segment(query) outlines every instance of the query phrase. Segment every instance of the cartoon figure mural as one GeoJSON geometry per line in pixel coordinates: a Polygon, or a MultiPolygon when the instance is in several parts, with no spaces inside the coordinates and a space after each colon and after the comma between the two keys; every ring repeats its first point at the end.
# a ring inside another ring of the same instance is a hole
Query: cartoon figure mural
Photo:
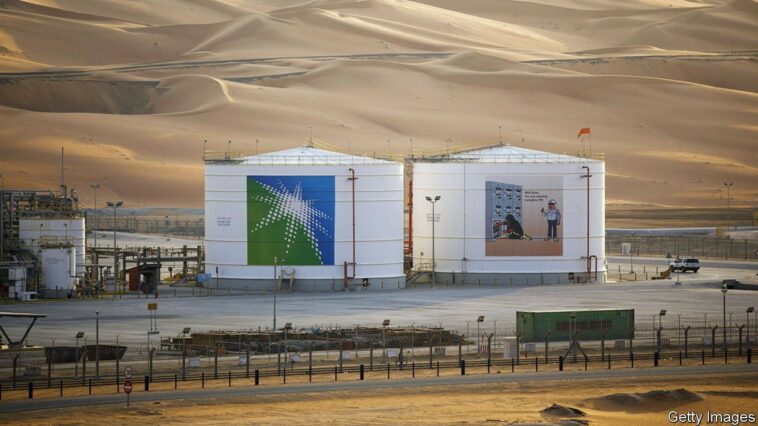
{"type": "Polygon", "coordinates": [[[505,219],[506,230],[504,234],[506,238],[510,239],[525,240],[530,240],[533,238],[524,232],[522,227],[520,223],[515,219],[513,215],[508,214],[505,219]]]}
{"type": "Polygon", "coordinates": [[[563,216],[558,206],[563,204],[563,178],[555,176],[508,176],[507,180],[497,176],[489,176],[485,179],[484,186],[485,256],[563,256],[563,216]],[[547,231],[544,227],[547,220],[547,231]]]}
{"type": "Polygon", "coordinates": [[[547,222],[548,228],[547,235],[543,240],[548,241],[551,239],[556,242],[560,241],[559,240],[557,230],[557,226],[559,226],[561,222],[561,214],[560,210],[556,206],[556,202],[554,199],[550,199],[548,203],[548,208],[547,212],[543,207],[541,210],[542,216],[547,218],[547,222]]]}

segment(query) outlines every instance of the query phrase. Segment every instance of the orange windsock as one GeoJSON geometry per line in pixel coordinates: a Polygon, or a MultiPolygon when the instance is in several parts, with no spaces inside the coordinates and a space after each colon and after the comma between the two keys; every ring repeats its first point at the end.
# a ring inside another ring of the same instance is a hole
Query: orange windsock
{"type": "Polygon", "coordinates": [[[584,134],[591,134],[591,132],[590,128],[581,128],[579,132],[578,133],[577,137],[579,137],[584,134]]]}

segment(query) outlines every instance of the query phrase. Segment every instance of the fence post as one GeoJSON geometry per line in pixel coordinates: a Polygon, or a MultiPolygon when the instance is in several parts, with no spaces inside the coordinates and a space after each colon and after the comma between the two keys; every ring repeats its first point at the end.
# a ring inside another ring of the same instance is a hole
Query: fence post
{"type": "Polygon", "coordinates": [[[488,352],[487,367],[487,371],[489,375],[490,371],[490,370],[492,363],[491,357],[492,353],[492,343],[491,345],[493,335],[492,333],[487,336],[487,348],[488,352]]]}
{"type": "Polygon", "coordinates": [[[231,387],[231,379],[232,379],[231,375],[231,371],[229,369],[228,371],[228,387],[231,387]]]}
{"type": "Polygon", "coordinates": [[[458,357],[459,365],[462,359],[462,342],[465,335],[461,335],[458,340],[458,357]]]}
{"type": "Polygon", "coordinates": [[[588,368],[588,358],[585,354],[584,358],[585,370],[586,372],[588,368]]]}
{"type": "Polygon", "coordinates": [[[336,365],[334,368],[334,380],[337,381],[338,379],[338,375],[337,377],[338,372],[338,368],[336,365]]]}
{"type": "Polygon", "coordinates": [[[634,368],[634,353],[632,352],[630,352],[630,358],[631,364],[631,368],[634,368]]]}
{"type": "Polygon", "coordinates": [[[92,395],[92,379],[90,378],[88,382],[88,394],[91,395],[92,395]]]}
{"type": "Polygon", "coordinates": [[[658,367],[659,361],[659,352],[655,352],[654,355],[654,367],[658,367]]]}
{"type": "Polygon", "coordinates": [[[705,365],[705,352],[703,349],[702,354],[702,365],[705,365]]]}
{"type": "Polygon", "coordinates": [[[752,362],[752,347],[748,347],[747,352],[747,364],[751,364],[752,362]]]}
{"type": "Polygon", "coordinates": [[[309,347],[309,368],[308,366],[309,382],[313,381],[312,380],[312,373],[313,357],[312,352],[313,354],[313,342],[310,342],[309,347]]]}
{"type": "Polygon", "coordinates": [[[440,371],[440,363],[438,360],[436,363],[436,369],[437,377],[439,377],[440,371]]]}
{"type": "Polygon", "coordinates": [[[30,381],[28,384],[28,397],[29,399],[33,399],[33,382],[30,381]]]}
{"type": "Polygon", "coordinates": [[[62,397],[63,397],[63,383],[62,379],[60,380],[59,381],[59,396],[62,397]]]}
{"type": "Polygon", "coordinates": [[[283,384],[286,384],[286,367],[284,367],[283,370],[283,384]]]}
{"type": "Polygon", "coordinates": [[[178,388],[178,376],[175,372],[174,377],[174,387],[176,391],[178,388]]]}
{"type": "Polygon", "coordinates": [[[681,367],[682,363],[682,351],[679,351],[679,364],[681,367]]]}
{"type": "Polygon", "coordinates": [[[360,364],[359,375],[359,380],[363,381],[364,379],[364,364],[360,364]]]}
{"type": "Polygon", "coordinates": [[[257,386],[259,385],[259,370],[257,369],[255,370],[254,371],[254,385],[257,386]]]}
{"type": "Polygon", "coordinates": [[[611,355],[609,352],[608,357],[608,369],[611,370],[611,355]]]}
{"type": "Polygon", "coordinates": [[[462,376],[464,376],[466,374],[465,369],[465,361],[463,358],[460,362],[460,371],[462,376]]]}
{"type": "Polygon", "coordinates": [[[559,371],[563,371],[563,364],[564,360],[562,355],[560,355],[559,358],[559,371]]]}
{"type": "Polygon", "coordinates": [[[214,352],[214,379],[218,379],[218,346],[216,346],[216,350],[214,352]]]}
{"type": "Polygon", "coordinates": [[[415,361],[413,361],[412,364],[412,378],[415,378],[415,361]]]}
{"type": "Polygon", "coordinates": [[[538,366],[539,358],[535,356],[535,372],[538,372],[538,366]]]}
{"type": "Polygon", "coordinates": [[[153,370],[153,363],[154,353],[156,348],[151,348],[149,354],[149,373],[150,379],[152,382],[153,370]]]}
{"type": "Polygon", "coordinates": [[[205,379],[205,375],[204,372],[201,372],[201,388],[204,388],[205,379]]]}
{"type": "Polygon", "coordinates": [[[511,372],[514,373],[515,371],[515,362],[513,357],[511,357],[511,372]]]}
{"type": "Polygon", "coordinates": [[[430,337],[429,342],[429,369],[431,369],[433,365],[433,338],[430,337]]]}
{"type": "Polygon", "coordinates": [[[388,361],[387,366],[387,379],[390,379],[390,364],[388,361]]]}
{"type": "Polygon", "coordinates": [[[688,358],[688,335],[690,328],[690,326],[686,326],[684,330],[684,357],[687,358],[688,358]]]}
{"type": "Polygon", "coordinates": [[[144,378],[144,388],[145,392],[149,391],[149,375],[145,375],[144,378]]]}
{"type": "Polygon", "coordinates": [[[249,344],[247,345],[246,346],[246,366],[245,377],[248,378],[250,377],[250,348],[249,344]]]}

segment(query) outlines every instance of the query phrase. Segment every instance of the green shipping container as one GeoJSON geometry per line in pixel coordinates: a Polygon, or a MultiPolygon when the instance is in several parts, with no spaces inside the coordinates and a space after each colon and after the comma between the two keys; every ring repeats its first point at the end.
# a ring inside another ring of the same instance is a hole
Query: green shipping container
{"type": "Polygon", "coordinates": [[[578,340],[601,340],[602,336],[607,340],[616,340],[633,338],[634,330],[634,309],[609,309],[607,310],[568,311],[552,311],[516,312],[517,331],[521,336],[521,342],[544,342],[549,333],[549,341],[570,341],[570,330],[575,328],[579,331],[578,340]],[[571,318],[574,313],[575,318],[571,318]]]}

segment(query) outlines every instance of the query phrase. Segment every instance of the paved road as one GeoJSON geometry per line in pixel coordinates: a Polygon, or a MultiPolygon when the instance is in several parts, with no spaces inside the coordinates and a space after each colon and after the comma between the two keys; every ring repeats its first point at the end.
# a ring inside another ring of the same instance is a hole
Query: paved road
{"type": "MultiPolygon", "coordinates": [[[[455,376],[395,380],[353,381],[299,385],[285,385],[253,387],[241,387],[201,390],[151,392],[136,392],[131,395],[132,403],[157,401],[258,396],[263,395],[317,393],[337,391],[367,391],[381,389],[406,388],[430,386],[469,385],[534,382],[560,380],[590,380],[612,378],[627,378],[634,379],[667,376],[684,376],[710,374],[729,374],[749,372],[758,372],[758,364],[740,364],[736,365],[711,365],[707,366],[644,368],[629,369],[532,373],[455,376]]],[[[9,413],[101,405],[125,404],[125,394],[14,401],[0,402],[0,411],[9,413]]]]}
{"type": "MultiPolygon", "coordinates": [[[[670,321],[675,321],[680,313],[684,319],[701,320],[705,311],[709,318],[721,318],[722,302],[719,280],[702,281],[694,278],[696,274],[682,275],[682,286],[670,280],[599,285],[559,285],[467,288],[457,287],[431,289],[425,288],[374,292],[296,293],[280,294],[277,299],[277,317],[279,323],[292,322],[296,327],[337,326],[352,328],[357,324],[365,326],[379,326],[386,317],[396,326],[440,326],[466,331],[467,326],[476,327],[476,317],[483,314],[486,318],[481,327],[481,332],[501,331],[515,327],[515,310],[571,310],[617,308],[634,308],[639,322],[652,317],[662,309],[668,309],[670,321]]],[[[29,337],[29,344],[50,345],[54,336],[58,345],[74,345],[76,331],[85,331],[90,344],[95,338],[95,310],[100,312],[100,343],[113,344],[118,334],[120,343],[132,346],[146,344],[146,331],[149,326],[146,302],[158,302],[158,326],[162,337],[177,335],[185,326],[197,330],[222,329],[264,329],[272,325],[272,294],[255,294],[250,296],[186,297],[162,297],[157,300],[134,299],[67,301],[49,301],[42,303],[4,305],[2,311],[43,313],[49,316],[37,322],[29,337]]],[[[727,312],[735,312],[735,321],[743,321],[747,306],[758,306],[758,291],[734,290],[727,295],[727,312]]],[[[1,318],[3,328],[17,337],[24,333],[26,321],[1,318]]]]}
{"type": "Polygon", "coordinates": [[[326,55],[304,56],[251,58],[227,60],[159,62],[111,67],[99,67],[68,69],[50,69],[41,71],[0,73],[0,80],[9,79],[50,78],[66,78],[87,76],[97,72],[112,72],[123,73],[139,71],[180,69],[202,67],[211,67],[244,64],[263,64],[294,60],[311,60],[322,61],[342,59],[417,59],[442,58],[450,56],[451,52],[414,52],[408,53],[355,54],[351,55],[326,55]]]}
{"type": "MultiPolygon", "coordinates": [[[[730,269],[750,270],[758,272],[758,262],[729,260],[700,259],[701,265],[705,268],[730,269]]],[[[635,256],[633,260],[635,264],[641,264],[661,266],[669,265],[670,260],[662,257],[639,257],[635,256]]],[[[620,264],[628,264],[630,260],[629,256],[607,256],[609,263],[620,264]]]]}

